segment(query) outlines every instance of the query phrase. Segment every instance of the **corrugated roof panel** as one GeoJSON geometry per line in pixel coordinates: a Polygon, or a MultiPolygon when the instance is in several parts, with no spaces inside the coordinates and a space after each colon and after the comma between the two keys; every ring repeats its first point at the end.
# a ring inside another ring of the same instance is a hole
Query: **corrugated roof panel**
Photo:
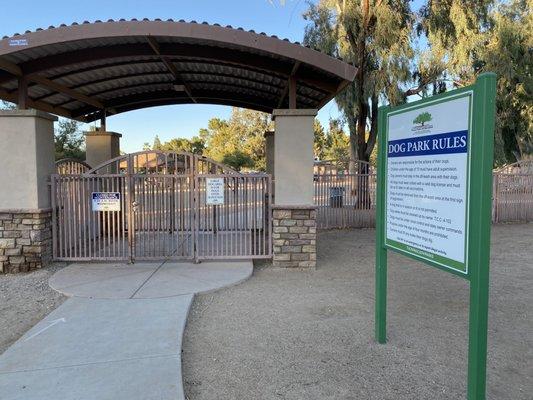
{"type": "Polygon", "coordinates": [[[96,96],[95,97],[102,101],[118,98],[135,94],[154,92],[165,90],[172,90],[172,85],[169,81],[165,83],[155,83],[148,86],[140,86],[132,88],[118,89],[111,92],[107,92],[96,96]]]}
{"type": "MultiPolygon", "coordinates": [[[[277,106],[282,94],[286,92],[288,77],[297,65],[297,106],[314,107],[335,94],[342,83],[347,82],[355,77],[355,68],[318,52],[260,33],[206,24],[163,22],[153,22],[149,20],[100,23],[65,26],[15,36],[24,43],[15,49],[8,39],[0,40],[0,58],[17,65],[0,71],[0,87],[12,92],[17,90],[17,78],[12,75],[18,66],[25,72],[50,79],[55,83],[100,100],[105,104],[119,105],[124,96],[134,101],[139,94],[139,107],[159,102],[172,102],[176,92],[176,100],[182,103],[193,100],[172,90],[171,82],[188,85],[193,92],[198,90],[204,100],[215,99],[217,103],[240,104],[263,110],[277,106]],[[176,69],[165,66],[169,60],[176,69]]],[[[89,115],[96,115],[97,109],[62,93],[54,94],[53,90],[63,91],[51,84],[49,89],[41,79],[36,86],[30,79],[29,96],[35,99],[89,115]]]]}

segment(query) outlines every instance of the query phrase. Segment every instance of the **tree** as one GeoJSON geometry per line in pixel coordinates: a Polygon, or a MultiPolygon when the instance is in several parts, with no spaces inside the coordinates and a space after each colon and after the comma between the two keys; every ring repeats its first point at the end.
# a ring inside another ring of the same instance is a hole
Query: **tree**
{"type": "Polygon", "coordinates": [[[85,140],[80,128],[80,123],[74,120],[60,118],[54,133],[55,143],[55,156],[56,160],[67,158],[74,158],[80,160],[85,160],[85,151],[84,146],[85,140]]]}
{"type": "Polygon", "coordinates": [[[497,165],[527,157],[533,152],[533,85],[531,75],[531,66],[533,62],[533,16],[530,9],[533,5],[532,0],[512,0],[496,3],[492,0],[449,0],[441,1],[429,0],[419,11],[420,20],[418,31],[425,34],[433,58],[443,65],[443,72],[439,79],[448,83],[449,89],[472,84],[480,73],[490,71],[497,73],[497,84],[495,146],[495,164],[497,165]]]}
{"type": "Polygon", "coordinates": [[[325,131],[322,125],[318,119],[314,119],[314,146],[313,144],[314,151],[314,156],[316,159],[323,160],[325,156],[326,144],[327,146],[326,139],[327,141],[325,131]]]}
{"type": "Polygon", "coordinates": [[[533,6],[533,1],[514,0],[503,4],[490,14],[490,22],[491,28],[487,33],[488,37],[485,41],[480,53],[480,57],[483,65],[479,71],[494,71],[498,76],[496,105],[497,111],[495,141],[495,164],[499,165],[521,159],[528,159],[533,157],[533,79],[531,73],[533,62],[533,14],[531,10],[533,6]]]}
{"type": "Polygon", "coordinates": [[[349,138],[345,133],[339,120],[331,119],[329,123],[329,129],[326,138],[326,146],[324,154],[326,160],[334,161],[338,167],[346,168],[349,164],[350,156],[349,151],[350,147],[349,138]]]}
{"type": "Polygon", "coordinates": [[[205,141],[206,150],[205,155],[221,162],[233,162],[241,168],[249,168],[257,170],[265,170],[266,166],[265,159],[265,144],[264,133],[272,129],[273,125],[269,115],[261,112],[245,109],[233,108],[230,118],[226,120],[218,118],[214,118],[209,121],[207,129],[202,129],[198,136],[205,141]],[[244,154],[254,163],[244,162],[245,158],[244,154]]]}
{"type": "Polygon", "coordinates": [[[162,148],[162,144],[157,134],[154,138],[153,144],[152,146],[152,150],[163,150],[162,148]]]}
{"type": "Polygon", "coordinates": [[[408,0],[321,0],[316,4],[310,3],[308,12],[303,16],[311,22],[306,28],[304,43],[334,56],[341,57],[345,60],[354,64],[358,69],[354,83],[350,85],[341,93],[335,99],[346,120],[350,134],[350,167],[352,171],[356,160],[368,161],[375,145],[377,137],[377,119],[378,103],[381,97],[392,104],[404,102],[408,96],[422,92],[440,71],[429,62],[422,64],[415,68],[413,61],[415,54],[411,39],[414,27],[414,15],[410,9],[408,0]],[[412,88],[405,87],[414,84],[412,88]]]}
{"type": "Polygon", "coordinates": [[[221,161],[223,164],[227,165],[236,170],[240,171],[244,168],[252,168],[255,166],[255,162],[250,155],[238,149],[232,152],[224,154],[224,155],[221,161]]]}
{"type": "Polygon", "coordinates": [[[430,113],[429,112],[425,112],[420,114],[413,120],[414,125],[415,124],[419,124],[423,127],[425,123],[431,121],[432,119],[432,117],[430,113]]]}
{"type": "Polygon", "coordinates": [[[0,102],[0,110],[12,110],[16,109],[17,106],[15,104],[2,100],[0,102]]]}
{"type": "Polygon", "coordinates": [[[194,137],[190,139],[184,138],[174,138],[167,142],[160,144],[159,149],[164,151],[179,152],[187,152],[202,155],[205,148],[205,141],[198,136],[194,136],[194,137]]]}

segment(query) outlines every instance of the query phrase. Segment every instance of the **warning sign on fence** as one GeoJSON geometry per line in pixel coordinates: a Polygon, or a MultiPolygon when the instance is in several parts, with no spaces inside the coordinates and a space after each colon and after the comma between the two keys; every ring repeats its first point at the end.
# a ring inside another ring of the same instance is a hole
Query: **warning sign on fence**
{"type": "Polygon", "coordinates": [[[224,178],[206,178],[206,205],[220,205],[224,204],[224,178]]]}
{"type": "Polygon", "coordinates": [[[92,192],[92,211],[121,211],[121,198],[119,192],[92,192]]]}

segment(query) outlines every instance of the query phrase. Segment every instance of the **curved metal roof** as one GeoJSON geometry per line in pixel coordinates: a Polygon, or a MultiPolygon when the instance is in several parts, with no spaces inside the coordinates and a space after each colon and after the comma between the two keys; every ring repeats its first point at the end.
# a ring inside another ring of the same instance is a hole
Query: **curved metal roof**
{"type": "Polygon", "coordinates": [[[356,68],[340,60],[288,40],[227,26],[156,20],[111,21],[65,25],[3,38],[0,42],[0,98],[14,102],[19,100],[19,87],[27,87],[26,103],[29,107],[88,122],[102,117],[136,109],[161,105],[195,103],[224,104],[270,112],[277,108],[289,108],[289,97],[295,98],[296,108],[320,108],[355,78],[356,68]]]}

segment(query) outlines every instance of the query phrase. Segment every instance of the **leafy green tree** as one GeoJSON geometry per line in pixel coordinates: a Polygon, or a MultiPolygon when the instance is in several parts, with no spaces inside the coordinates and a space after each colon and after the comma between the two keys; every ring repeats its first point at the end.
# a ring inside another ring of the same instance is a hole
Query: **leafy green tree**
{"type": "Polygon", "coordinates": [[[152,146],[152,150],[163,150],[162,148],[162,144],[157,134],[154,138],[153,144],[152,146]]]}
{"type": "Polygon", "coordinates": [[[254,168],[256,163],[255,162],[250,155],[238,149],[233,152],[224,154],[221,162],[224,164],[229,166],[238,171],[240,171],[244,168],[254,168]]]}
{"type": "Polygon", "coordinates": [[[85,148],[84,150],[85,139],[80,129],[80,123],[74,120],[60,118],[55,130],[54,136],[55,138],[55,156],[56,160],[67,158],[74,158],[80,160],[85,160],[85,148]]]}
{"type": "Polygon", "coordinates": [[[521,159],[528,159],[533,158],[533,79],[531,73],[533,62],[533,1],[515,0],[503,4],[490,14],[490,29],[486,32],[487,39],[479,54],[483,64],[481,71],[494,71],[497,75],[497,97],[496,101],[497,111],[495,139],[495,163],[499,165],[521,159]]]}
{"type": "Polygon", "coordinates": [[[205,147],[205,143],[199,136],[195,136],[191,139],[183,138],[174,138],[169,141],[164,143],[160,145],[160,150],[166,151],[177,152],[186,152],[198,154],[203,154],[205,147]]]}
{"type": "Polygon", "coordinates": [[[212,158],[217,161],[224,162],[224,160],[240,160],[236,165],[242,165],[242,168],[249,168],[257,170],[264,170],[266,166],[265,161],[265,144],[264,133],[273,128],[273,126],[270,115],[256,111],[244,109],[233,108],[230,118],[226,120],[214,118],[209,121],[207,129],[202,129],[199,133],[199,137],[205,141],[206,147],[204,154],[212,158]],[[241,162],[244,159],[243,154],[247,155],[253,162],[253,164],[241,162]]]}
{"type": "Polygon", "coordinates": [[[531,66],[533,62],[533,15],[531,11],[533,4],[532,0],[513,0],[498,2],[491,0],[428,0],[419,13],[420,18],[419,31],[426,35],[432,57],[443,65],[443,72],[439,78],[450,88],[460,87],[472,84],[480,73],[490,71],[497,73],[497,109],[495,139],[495,165],[514,161],[518,158],[529,158],[533,150],[533,84],[531,76],[531,66]]]}
{"type": "Polygon", "coordinates": [[[430,113],[429,112],[425,112],[420,114],[413,120],[414,125],[415,124],[421,124],[421,126],[424,126],[425,123],[431,121],[432,119],[432,117],[430,113]]]}
{"type": "Polygon", "coordinates": [[[335,99],[346,120],[350,134],[350,157],[352,170],[356,160],[368,161],[377,140],[377,121],[378,101],[382,98],[393,104],[402,103],[408,96],[423,92],[440,70],[428,62],[417,67],[413,62],[415,54],[412,41],[415,19],[410,9],[408,0],[319,0],[317,4],[309,3],[309,9],[304,17],[311,22],[306,28],[304,43],[334,56],[339,56],[355,65],[359,69],[354,82],[341,93],[335,99]]]}
{"type": "Polygon", "coordinates": [[[318,119],[315,119],[314,124],[314,146],[313,144],[314,151],[314,155],[316,159],[323,160],[324,158],[327,142],[326,134],[324,129],[322,125],[318,119]]]}
{"type": "Polygon", "coordinates": [[[349,148],[350,150],[349,136],[346,135],[339,120],[331,119],[329,123],[329,129],[326,136],[326,147],[324,152],[325,160],[334,161],[337,166],[346,169],[349,163],[350,157],[349,148]]]}

